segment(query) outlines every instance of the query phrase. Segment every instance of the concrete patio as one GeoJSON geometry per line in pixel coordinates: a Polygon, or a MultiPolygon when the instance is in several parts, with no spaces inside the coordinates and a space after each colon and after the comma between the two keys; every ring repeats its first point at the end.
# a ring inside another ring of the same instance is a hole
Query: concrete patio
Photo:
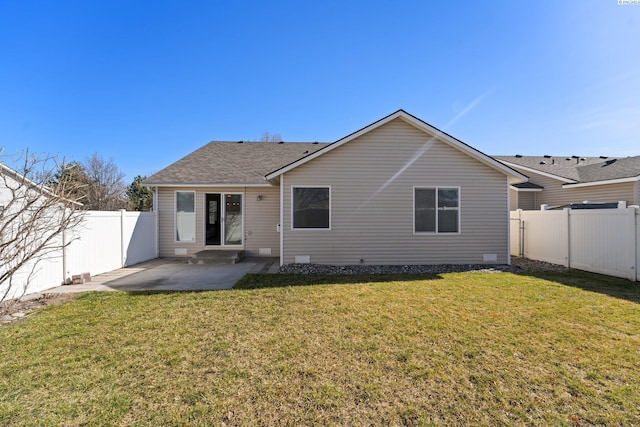
{"type": "Polygon", "coordinates": [[[188,260],[184,258],[159,258],[92,277],[90,282],[82,284],[66,285],[48,289],[43,293],[74,293],[90,291],[147,291],[152,290],[175,291],[197,291],[230,289],[243,277],[247,274],[265,274],[277,272],[279,267],[278,258],[248,258],[237,264],[210,264],[200,265],[188,264],[188,260]]]}

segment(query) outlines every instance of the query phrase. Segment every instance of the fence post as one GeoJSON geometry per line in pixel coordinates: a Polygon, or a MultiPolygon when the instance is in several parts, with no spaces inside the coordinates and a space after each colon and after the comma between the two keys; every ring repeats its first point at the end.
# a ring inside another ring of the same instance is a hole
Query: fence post
{"type": "Polygon", "coordinates": [[[564,208],[563,210],[565,213],[565,220],[567,229],[567,233],[566,260],[565,266],[568,268],[571,268],[571,222],[570,218],[571,214],[571,208],[564,208]]]}
{"type": "Polygon", "coordinates": [[[640,281],[640,273],[637,271],[640,267],[640,226],[639,222],[640,210],[638,207],[633,207],[634,222],[635,226],[634,231],[635,231],[634,236],[635,258],[634,264],[634,268],[635,282],[640,281]]]}
{"type": "Polygon", "coordinates": [[[126,260],[125,237],[124,232],[125,234],[125,218],[126,210],[122,209],[120,211],[120,233],[121,249],[120,254],[121,252],[121,268],[125,267],[126,260]]]}
{"type": "Polygon", "coordinates": [[[66,230],[62,229],[62,267],[63,271],[62,274],[63,278],[62,285],[66,284],[67,280],[67,253],[66,234],[66,230]]]}
{"type": "Polygon", "coordinates": [[[160,255],[159,248],[159,211],[158,196],[159,198],[158,191],[158,187],[153,187],[153,205],[152,210],[154,214],[154,227],[155,249],[155,255],[157,259],[160,255]]]}
{"type": "Polygon", "coordinates": [[[519,228],[519,254],[521,258],[525,258],[525,226],[524,222],[522,218],[522,209],[518,209],[519,228]]]}

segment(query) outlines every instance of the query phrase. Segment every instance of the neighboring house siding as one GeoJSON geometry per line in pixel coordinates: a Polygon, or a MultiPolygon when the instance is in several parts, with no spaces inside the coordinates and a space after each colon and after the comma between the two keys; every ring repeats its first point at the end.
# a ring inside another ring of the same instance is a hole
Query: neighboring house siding
{"type": "Polygon", "coordinates": [[[0,178],[0,206],[6,207],[11,199],[11,193],[9,189],[4,186],[4,184],[0,178]]]}
{"type": "MultiPolygon", "coordinates": [[[[584,187],[563,189],[566,193],[565,199],[567,199],[569,203],[582,203],[583,201],[598,202],[609,202],[626,201],[628,205],[633,203],[633,192],[634,182],[627,182],[629,183],[612,184],[584,187]]],[[[543,202],[549,204],[551,203],[543,202]]]]}
{"type": "Polygon", "coordinates": [[[279,236],[276,230],[279,219],[279,189],[274,187],[232,187],[188,188],[160,187],[158,194],[159,248],[161,257],[172,257],[176,255],[175,248],[186,249],[188,256],[205,249],[204,242],[204,199],[206,193],[240,193],[244,195],[244,246],[240,248],[236,246],[232,247],[219,246],[220,249],[245,249],[247,256],[257,256],[260,248],[272,248],[272,256],[279,256],[279,236]],[[196,242],[176,242],[175,219],[175,191],[195,191],[196,233],[196,242]],[[257,194],[263,195],[262,201],[257,201],[257,194]]]}
{"type": "Polygon", "coordinates": [[[293,263],[296,255],[309,256],[312,263],[345,264],[382,264],[482,263],[484,254],[497,254],[497,263],[508,262],[508,192],[507,177],[444,143],[430,138],[426,134],[401,120],[397,119],[284,174],[282,183],[284,204],[283,208],[284,264],[293,263]],[[413,203],[413,187],[460,187],[460,234],[414,234],[413,203]],[[331,186],[331,230],[291,230],[291,187],[295,186],[331,186]],[[424,153],[416,157],[425,148],[424,153]]]}
{"type": "Polygon", "coordinates": [[[512,189],[510,189],[509,194],[509,209],[512,211],[518,209],[519,199],[519,195],[517,191],[512,189]]]}
{"type": "Polygon", "coordinates": [[[512,209],[534,210],[539,209],[539,205],[537,205],[536,201],[538,192],[527,192],[521,191],[517,192],[516,199],[517,202],[514,209],[513,201],[512,204],[512,209]]]}
{"type": "Polygon", "coordinates": [[[513,168],[528,176],[531,182],[540,185],[544,187],[543,191],[536,193],[536,205],[530,209],[539,209],[542,204],[553,206],[567,205],[573,203],[581,203],[586,200],[597,203],[604,202],[610,202],[625,201],[629,204],[632,204],[637,196],[637,191],[634,197],[634,182],[590,186],[586,187],[570,188],[562,188],[564,182],[528,171],[523,171],[515,167],[513,168]]]}

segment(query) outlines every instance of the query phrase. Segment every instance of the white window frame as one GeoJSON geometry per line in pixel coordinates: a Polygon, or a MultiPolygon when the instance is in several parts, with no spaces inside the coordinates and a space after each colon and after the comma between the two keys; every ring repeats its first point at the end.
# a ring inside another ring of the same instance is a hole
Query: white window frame
{"type": "Polygon", "coordinates": [[[291,230],[300,231],[330,231],[332,228],[332,187],[329,185],[292,185],[291,188],[290,206],[291,224],[291,230]],[[312,188],[329,189],[329,224],[328,228],[294,228],[294,188],[312,188]]]}
{"type": "Polygon", "coordinates": [[[174,243],[195,243],[197,240],[197,196],[196,191],[192,190],[175,190],[174,193],[173,214],[174,218],[174,228],[173,232],[174,236],[174,243]],[[195,228],[193,233],[194,237],[192,240],[178,240],[177,233],[177,219],[178,215],[177,206],[177,193],[193,193],[194,211],[194,224],[195,228]]]}
{"type": "MultiPolygon", "coordinates": [[[[245,243],[245,223],[246,219],[245,204],[246,198],[244,192],[233,191],[229,192],[215,191],[203,191],[202,202],[205,207],[207,194],[219,194],[221,197],[220,207],[221,229],[221,245],[208,245],[204,244],[204,248],[211,249],[226,247],[229,248],[243,248],[245,243]],[[226,217],[225,219],[226,212],[225,195],[241,195],[242,221],[242,240],[241,244],[235,245],[228,245],[224,243],[226,236],[226,217]]],[[[206,227],[203,222],[202,242],[206,244],[206,227]]]]}
{"type": "Polygon", "coordinates": [[[457,235],[461,234],[461,202],[462,198],[460,186],[454,186],[440,185],[436,186],[430,185],[413,186],[413,205],[412,209],[413,225],[413,235],[457,235]],[[438,190],[443,189],[456,189],[458,193],[458,204],[457,208],[449,208],[449,210],[458,210],[457,232],[440,232],[438,229],[438,215],[440,210],[438,207],[438,190]],[[435,223],[436,231],[416,231],[416,190],[435,190],[435,210],[436,214],[435,219],[435,223]]]}

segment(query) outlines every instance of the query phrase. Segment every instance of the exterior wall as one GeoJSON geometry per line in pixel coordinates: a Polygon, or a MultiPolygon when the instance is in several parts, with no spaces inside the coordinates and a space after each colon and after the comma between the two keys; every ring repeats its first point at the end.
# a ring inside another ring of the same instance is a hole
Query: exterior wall
{"type": "Polygon", "coordinates": [[[283,263],[293,263],[296,255],[309,255],[312,263],[339,264],[399,264],[483,263],[483,254],[497,254],[497,263],[508,263],[508,192],[507,177],[444,143],[435,139],[401,120],[397,119],[307,163],[284,174],[281,178],[283,190],[283,231],[284,250],[283,263]],[[414,234],[413,209],[414,186],[437,186],[460,187],[460,234],[414,234]],[[331,185],[331,230],[292,230],[291,209],[291,189],[293,185],[331,185]]]}
{"type": "Polygon", "coordinates": [[[510,196],[509,197],[509,209],[512,211],[517,210],[519,205],[519,194],[516,190],[510,189],[509,192],[510,196]]]}
{"type": "MultiPolygon", "coordinates": [[[[581,203],[586,200],[598,203],[609,202],[626,201],[628,205],[634,204],[638,197],[637,191],[634,191],[635,182],[622,183],[573,188],[562,188],[564,182],[528,171],[524,171],[515,167],[513,168],[526,175],[530,178],[530,182],[543,186],[544,188],[542,192],[537,193],[536,200],[536,206],[531,209],[538,210],[542,204],[546,204],[550,206],[558,206],[567,205],[573,203],[581,203]]],[[[523,210],[528,208],[521,207],[523,210]]]]}
{"type": "Polygon", "coordinates": [[[513,210],[519,209],[528,210],[534,210],[539,209],[539,205],[537,203],[537,195],[540,192],[526,191],[517,191],[511,190],[511,205],[510,209],[513,210]]]}
{"type": "Polygon", "coordinates": [[[205,249],[204,240],[204,206],[206,193],[228,193],[243,194],[244,213],[243,217],[244,225],[244,246],[227,246],[207,247],[207,249],[244,249],[248,256],[259,256],[259,248],[272,248],[271,256],[279,256],[279,235],[276,230],[279,219],[279,189],[275,187],[206,187],[202,188],[174,187],[160,187],[158,191],[158,205],[159,247],[160,257],[172,257],[176,256],[175,248],[187,249],[187,257],[205,249]],[[176,242],[175,229],[175,191],[195,191],[196,231],[196,242],[176,242]],[[263,196],[261,201],[256,201],[259,194],[263,196]]]}
{"type": "Polygon", "coordinates": [[[280,202],[280,192],[279,187],[258,188],[254,187],[247,187],[245,199],[245,250],[248,255],[253,256],[259,256],[259,249],[271,249],[271,255],[265,254],[267,256],[280,256],[280,239],[277,227],[280,221],[280,214],[279,210],[280,202]],[[257,200],[258,195],[261,195],[261,201],[257,200]]]}

